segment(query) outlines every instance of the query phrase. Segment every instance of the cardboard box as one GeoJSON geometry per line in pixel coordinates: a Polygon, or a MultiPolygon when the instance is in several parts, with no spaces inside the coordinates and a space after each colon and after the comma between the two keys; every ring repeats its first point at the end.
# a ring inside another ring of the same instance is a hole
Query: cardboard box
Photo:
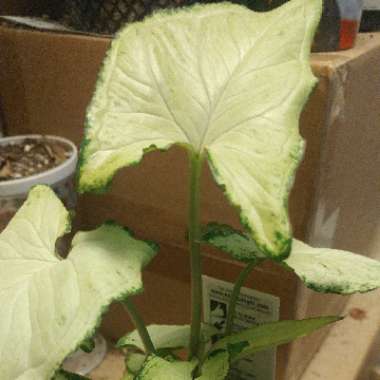
{"type": "MultiPolygon", "coordinates": [[[[302,115],[301,132],[307,142],[305,157],[298,172],[289,205],[295,236],[319,244],[358,251],[370,255],[375,246],[374,239],[379,212],[376,208],[380,203],[379,192],[375,185],[380,161],[380,112],[380,79],[378,72],[380,57],[380,34],[360,35],[357,47],[351,51],[328,54],[314,54],[312,59],[313,69],[320,80],[302,115]]],[[[172,148],[167,153],[154,152],[147,155],[139,166],[120,170],[114,181],[111,191],[105,196],[86,195],[80,197],[78,216],[83,227],[90,228],[110,218],[129,226],[139,237],[153,239],[161,244],[161,252],[145,273],[145,292],[135,300],[148,323],[187,323],[190,314],[188,255],[186,251],[187,187],[187,168],[186,153],[178,148],[172,148]]],[[[79,143],[82,137],[82,128],[86,106],[90,100],[99,67],[110,42],[108,38],[30,30],[0,26],[0,100],[9,134],[34,133],[59,134],[79,143]]],[[[346,301],[345,297],[319,295],[306,290],[294,275],[269,263],[254,271],[248,282],[247,286],[281,297],[281,319],[302,318],[318,315],[339,314],[346,301]]],[[[325,337],[326,329],[308,338],[278,349],[278,379],[297,380],[325,337]]],[[[214,183],[206,167],[203,174],[202,222],[217,221],[239,226],[236,210],[229,205],[221,191],[214,183]]],[[[241,268],[240,264],[210,249],[204,256],[204,274],[233,282],[241,268]]],[[[105,319],[103,330],[108,336],[115,339],[130,328],[128,318],[119,306],[114,306],[105,319]]]]}

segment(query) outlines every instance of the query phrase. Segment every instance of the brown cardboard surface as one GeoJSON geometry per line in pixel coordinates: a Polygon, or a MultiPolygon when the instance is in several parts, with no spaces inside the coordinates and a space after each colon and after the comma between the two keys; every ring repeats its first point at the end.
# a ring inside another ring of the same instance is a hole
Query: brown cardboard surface
{"type": "MultiPolygon", "coordinates": [[[[374,171],[379,159],[379,129],[374,126],[380,124],[379,75],[374,79],[380,58],[380,34],[359,36],[358,46],[349,52],[328,54],[314,54],[312,58],[313,70],[320,80],[302,115],[301,132],[307,143],[304,160],[297,174],[289,205],[290,215],[296,237],[317,242],[324,241],[336,247],[361,251],[368,255],[376,245],[371,236],[376,229],[376,206],[367,199],[374,199],[374,171]],[[339,226],[326,238],[321,232],[317,216],[323,199],[327,217],[339,206],[339,226]]],[[[121,170],[115,178],[110,192],[104,196],[88,195],[80,197],[78,215],[84,228],[91,227],[111,218],[132,228],[140,237],[153,239],[162,244],[162,251],[149,268],[145,276],[145,293],[137,298],[137,302],[148,322],[184,323],[188,321],[189,270],[186,249],[187,160],[185,152],[175,147],[165,153],[157,152],[149,153],[138,166],[121,170]]],[[[85,110],[92,93],[97,73],[110,40],[105,38],[33,31],[0,26],[0,100],[9,134],[34,133],[58,134],[80,143],[85,110]]],[[[322,314],[339,313],[347,299],[343,297],[318,295],[305,290],[293,275],[271,265],[255,270],[248,282],[248,286],[279,296],[281,300],[281,318],[303,317],[322,314]]],[[[214,183],[206,166],[202,179],[202,222],[219,221],[239,226],[236,210],[228,204],[220,189],[214,183]]],[[[297,379],[322,341],[326,332],[322,332],[279,351],[279,380],[287,367],[287,379],[297,379]]],[[[233,281],[242,265],[210,250],[205,257],[204,270],[206,274],[233,281]]],[[[104,332],[114,339],[128,328],[128,320],[118,307],[113,307],[104,324],[104,332]]]]}
{"type": "MultiPolygon", "coordinates": [[[[380,230],[380,198],[378,169],[380,165],[380,76],[379,72],[380,62],[380,34],[363,36],[356,49],[344,52],[330,54],[330,59],[325,61],[325,69],[330,85],[328,111],[321,152],[321,160],[318,172],[318,182],[308,229],[307,240],[321,245],[350,250],[369,256],[374,256],[379,252],[380,244],[378,237],[380,230]],[[318,220],[323,213],[325,224],[321,225],[318,220]]],[[[326,314],[335,312],[340,301],[349,297],[332,298],[326,301],[325,297],[310,291],[300,285],[298,301],[301,306],[297,310],[297,317],[301,318],[307,315],[319,313],[321,304],[324,304],[326,314]]],[[[302,359],[303,353],[307,348],[307,342],[303,340],[293,344],[288,368],[289,380],[296,380],[299,373],[303,372],[302,359]]],[[[315,337],[315,341],[324,339],[322,335],[315,337]]]]}

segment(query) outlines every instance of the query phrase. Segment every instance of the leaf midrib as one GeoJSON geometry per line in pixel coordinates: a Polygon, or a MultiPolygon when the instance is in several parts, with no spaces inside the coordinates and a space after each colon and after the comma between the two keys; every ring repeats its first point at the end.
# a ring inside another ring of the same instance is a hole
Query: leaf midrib
{"type": "MultiPolygon", "coordinates": [[[[251,45],[243,55],[240,60],[233,69],[222,88],[217,96],[216,102],[213,103],[209,112],[208,117],[198,151],[200,153],[204,152],[207,139],[208,133],[210,129],[210,125],[215,112],[220,104],[232,80],[240,68],[245,62],[248,56],[252,50],[258,42],[266,34],[269,29],[273,27],[278,18],[279,17],[274,17],[272,22],[267,25],[251,44],[251,45]]],[[[207,145],[211,145],[221,136],[218,136],[214,141],[210,141],[207,145]]]]}

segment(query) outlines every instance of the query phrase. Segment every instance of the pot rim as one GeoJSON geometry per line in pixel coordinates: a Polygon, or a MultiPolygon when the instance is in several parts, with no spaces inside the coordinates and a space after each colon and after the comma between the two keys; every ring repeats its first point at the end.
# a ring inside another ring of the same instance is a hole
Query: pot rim
{"type": "Polygon", "coordinates": [[[69,158],[59,165],[46,171],[22,178],[3,181],[0,181],[0,197],[8,197],[19,196],[27,194],[31,187],[39,184],[43,184],[53,186],[73,175],[75,171],[78,157],[78,150],[73,142],[63,137],[52,135],[30,134],[19,135],[0,138],[0,145],[6,145],[10,143],[24,140],[28,138],[35,139],[39,139],[44,138],[48,140],[53,140],[58,141],[69,146],[73,152],[69,158]]]}

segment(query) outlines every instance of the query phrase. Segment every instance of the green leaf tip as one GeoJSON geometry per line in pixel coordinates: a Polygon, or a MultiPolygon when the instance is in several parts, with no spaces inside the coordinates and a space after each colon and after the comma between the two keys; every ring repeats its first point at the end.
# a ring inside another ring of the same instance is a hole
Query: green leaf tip
{"type": "Polygon", "coordinates": [[[48,186],[36,186],[30,193],[26,201],[0,235],[0,289],[2,309],[0,316],[0,339],[7,349],[0,352],[0,380],[51,379],[64,359],[95,333],[102,315],[113,301],[123,299],[142,290],[141,270],[154,256],[155,252],[149,244],[135,239],[121,227],[116,225],[104,225],[92,231],[77,233],[72,242],[72,249],[67,259],[62,259],[55,254],[56,239],[66,232],[70,221],[69,214],[53,191],[48,186]]]}
{"type": "Polygon", "coordinates": [[[146,152],[154,149],[165,150],[174,145],[180,145],[202,156],[206,154],[214,177],[230,201],[239,211],[242,222],[248,228],[261,251],[272,258],[283,259],[289,254],[291,241],[291,229],[288,219],[287,202],[295,171],[301,159],[304,145],[298,130],[298,118],[312,88],[316,82],[309,65],[310,48],[322,9],[322,0],[293,0],[270,12],[258,13],[239,5],[227,3],[200,5],[190,8],[157,13],[142,22],[131,24],[119,32],[108,53],[102,68],[93,98],[87,112],[85,141],[82,146],[79,173],[79,188],[81,192],[105,188],[120,168],[138,163],[146,152]]]}
{"type": "Polygon", "coordinates": [[[340,317],[330,316],[314,318],[300,320],[296,320],[284,321],[265,323],[223,338],[215,343],[210,351],[225,349],[229,352],[231,362],[235,361],[253,354],[256,352],[264,350],[278,345],[285,344],[297,338],[305,336],[313,332],[318,329],[343,319],[340,317]]]}

